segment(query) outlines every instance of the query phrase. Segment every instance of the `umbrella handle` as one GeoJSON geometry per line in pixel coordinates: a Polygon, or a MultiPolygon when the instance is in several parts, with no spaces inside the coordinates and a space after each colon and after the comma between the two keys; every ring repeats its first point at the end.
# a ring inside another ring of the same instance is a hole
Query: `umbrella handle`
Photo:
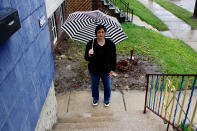
{"type": "Polygon", "coordinates": [[[94,42],[94,38],[93,37],[92,48],[93,49],[94,42]]]}

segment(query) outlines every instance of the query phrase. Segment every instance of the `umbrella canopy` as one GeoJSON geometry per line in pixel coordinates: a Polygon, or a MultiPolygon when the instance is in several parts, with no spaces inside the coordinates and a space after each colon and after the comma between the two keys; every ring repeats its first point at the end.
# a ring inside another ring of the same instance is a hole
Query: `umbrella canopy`
{"type": "Polygon", "coordinates": [[[94,10],[96,11],[81,11],[75,12],[69,15],[67,19],[61,28],[69,35],[71,39],[76,40],[81,42],[86,43],[97,36],[95,34],[95,29],[97,25],[104,25],[106,28],[106,35],[105,37],[110,39],[116,44],[123,40],[128,38],[126,34],[124,32],[118,20],[114,17],[107,15],[102,12],[98,10],[94,10]]]}

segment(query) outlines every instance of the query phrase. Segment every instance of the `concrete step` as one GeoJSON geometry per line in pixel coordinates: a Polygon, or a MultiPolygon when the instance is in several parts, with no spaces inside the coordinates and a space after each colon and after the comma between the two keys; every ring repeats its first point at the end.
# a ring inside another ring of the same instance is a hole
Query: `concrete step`
{"type": "Polygon", "coordinates": [[[116,14],[120,14],[120,11],[118,7],[117,6],[114,12],[116,14]]]}
{"type": "Polygon", "coordinates": [[[66,118],[62,119],[62,118],[58,120],[58,123],[90,123],[97,122],[108,121],[109,122],[116,121],[118,120],[112,117],[108,116],[103,117],[105,116],[101,116],[99,117],[94,117],[80,118],[81,117],[77,118],[78,117],[70,118],[66,118]]]}
{"type": "MultiPolygon", "coordinates": [[[[94,112],[78,113],[74,112],[68,113],[61,117],[59,117],[58,122],[63,123],[73,123],[80,122],[78,123],[83,122],[94,122],[98,121],[96,122],[105,121],[116,121],[121,119],[122,120],[128,120],[132,118],[132,120],[135,116],[135,118],[139,117],[137,116],[146,117],[146,114],[145,116],[142,111],[140,111],[133,113],[129,112],[131,113],[124,111],[120,111],[114,112],[106,111],[104,112],[94,112]]],[[[146,113],[148,114],[150,113],[146,113]]],[[[150,115],[147,115],[148,116],[150,115]]]]}
{"type": "Polygon", "coordinates": [[[79,113],[73,112],[69,112],[71,113],[65,113],[63,116],[59,117],[60,122],[62,120],[71,119],[69,120],[77,118],[78,119],[82,119],[96,117],[108,116],[112,116],[114,114],[110,112],[96,112],[98,113],[94,112],[87,112],[81,113],[77,112],[79,113]]]}
{"type": "Polygon", "coordinates": [[[109,128],[118,129],[116,128],[120,129],[122,128],[127,129],[131,129],[131,127],[135,127],[134,126],[139,129],[140,128],[135,126],[137,125],[130,123],[126,122],[122,123],[124,122],[109,122],[103,121],[105,122],[98,122],[82,123],[58,123],[55,127],[55,129],[66,129],[64,128],[69,129],[86,129],[91,128],[91,129],[95,128],[99,129],[100,128],[109,128]]]}
{"type": "MultiPolygon", "coordinates": [[[[119,121],[111,122],[103,121],[105,122],[100,122],[82,123],[59,123],[54,127],[52,131],[72,131],[70,130],[77,131],[90,131],[88,130],[95,131],[101,131],[99,130],[106,131],[165,131],[167,126],[168,125],[161,124],[163,125],[155,125],[154,122],[152,122],[150,121],[146,123],[138,121],[123,121],[125,122],[119,121]]],[[[173,131],[174,130],[170,127],[169,131],[173,131]]]]}
{"type": "Polygon", "coordinates": [[[109,8],[111,10],[115,10],[115,6],[114,5],[110,5],[109,8]]]}
{"type": "Polygon", "coordinates": [[[71,129],[67,128],[63,129],[55,129],[49,131],[133,131],[133,129],[125,129],[119,128],[121,129],[117,128],[110,128],[104,127],[106,128],[90,128],[76,129],[71,129]]]}
{"type": "Polygon", "coordinates": [[[69,113],[63,117],[59,118],[58,121],[60,123],[84,123],[101,122],[113,122],[120,121],[121,118],[121,121],[126,121],[132,118],[133,120],[133,117],[137,118],[137,115],[136,114],[130,115],[128,115],[128,113],[124,111],[125,112],[99,112],[83,113],[69,113]]]}
{"type": "Polygon", "coordinates": [[[108,3],[110,2],[108,2],[105,0],[103,2],[105,6],[111,5],[108,3]]]}
{"type": "MultiPolygon", "coordinates": [[[[106,0],[102,0],[104,5],[107,6],[108,6],[109,10],[113,10],[114,14],[116,14],[116,15],[120,22],[125,22],[125,17],[127,17],[123,14],[121,12],[118,8],[119,7],[116,7],[113,3],[108,1],[108,3],[106,0]],[[117,16],[117,14],[118,14],[118,15],[117,16]]],[[[128,21],[127,20],[127,22],[128,22],[128,21]]]]}
{"type": "Polygon", "coordinates": [[[166,126],[160,118],[152,113],[147,111],[147,112],[148,113],[144,114],[140,111],[136,112],[138,113],[121,112],[111,113],[101,112],[95,113],[89,114],[91,113],[83,114],[77,114],[73,115],[69,114],[67,117],[63,118],[60,119],[59,122],[52,128],[56,130],[54,131],[74,130],[83,130],[90,129],[98,131],[96,130],[106,130],[110,131],[114,129],[125,130],[125,131],[129,130],[136,131],[147,131],[151,130],[152,131],[156,131],[160,130],[162,131],[166,130],[166,126]]]}

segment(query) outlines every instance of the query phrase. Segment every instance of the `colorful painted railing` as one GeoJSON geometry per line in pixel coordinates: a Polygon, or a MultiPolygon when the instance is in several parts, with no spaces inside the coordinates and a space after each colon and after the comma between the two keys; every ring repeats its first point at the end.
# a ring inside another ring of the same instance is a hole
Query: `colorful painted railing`
{"type": "Polygon", "coordinates": [[[194,127],[194,120],[196,123],[197,119],[196,113],[197,111],[197,98],[196,100],[197,92],[197,74],[147,74],[146,77],[147,81],[146,88],[145,100],[144,113],[146,113],[146,108],[150,110],[164,120],[164,122],[168,123],[167,129],[168,131],[169,125],[172,125],[174,129],[175,128],[180,131],[185,130],[186,126],[189,131],[197,131],[197,127],[194,127]]]}

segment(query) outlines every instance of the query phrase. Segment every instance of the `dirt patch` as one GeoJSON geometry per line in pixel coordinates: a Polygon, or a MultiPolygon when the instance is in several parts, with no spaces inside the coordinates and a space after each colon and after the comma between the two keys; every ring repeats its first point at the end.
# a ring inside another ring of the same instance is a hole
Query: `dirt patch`
{"type": "MultiPolygon", "coordinates": [[[[63,41],[63,42],[59,44],[54,53],[55,69],[55,75],[54,79],[55,89],[56,93],[60,93],[65,92],[68,90],[80,90],[91,89],[90,86],[90,81],[88,69],[87,67],[88,63],[84,59],[84,54],[85,44],[79,44],[72,42],[74,41],[69,42],[63,41]]],[[[145,89],[146,81],[145,74],[148,73],[160,73],[161,71],[161,67],[160,67],[155,64],[148,61],[142,60],[141,60],[140,56],[133,56],[138,59],[139,59],[138,63],[134,66],[132,71],[128,70],[128,71],[121,72],[117,70],[115,73],[117,75],[112,77],[112,90],[118,90],[127,89],[125,90],[136,89],[143,90],[145,89]]],[[[123,55],[117,55],[117,61],[124,59],[129,60],[129,56],[123,55]]],[[[101,87],[102,89],[102,83],[101,85],[100,83],[101,87]]]]}

